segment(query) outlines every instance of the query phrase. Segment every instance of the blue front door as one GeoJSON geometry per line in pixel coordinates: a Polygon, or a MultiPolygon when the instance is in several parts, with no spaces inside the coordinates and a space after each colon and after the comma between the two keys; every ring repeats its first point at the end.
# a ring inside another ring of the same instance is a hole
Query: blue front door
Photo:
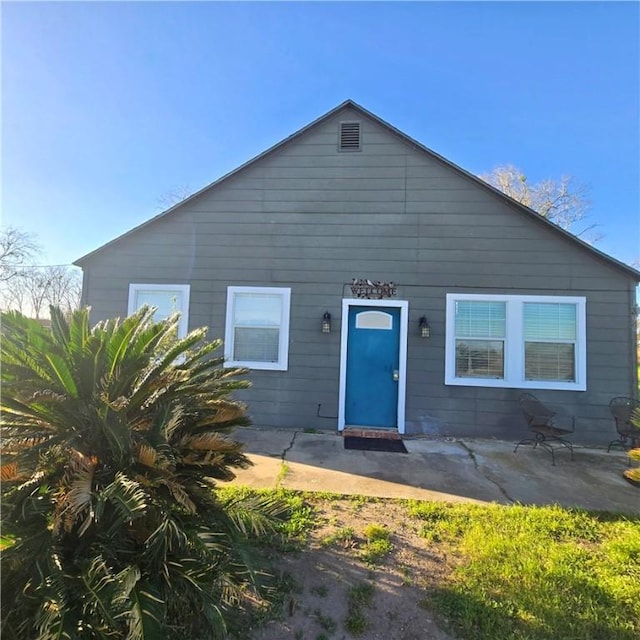
{"type": "Polygon", "coordinates": [[[350,425],[393,428],[397,427],[400,323],[400,308],[353,306],[349,308],[347,344],[345,406],[345,424],[350,425]]]}

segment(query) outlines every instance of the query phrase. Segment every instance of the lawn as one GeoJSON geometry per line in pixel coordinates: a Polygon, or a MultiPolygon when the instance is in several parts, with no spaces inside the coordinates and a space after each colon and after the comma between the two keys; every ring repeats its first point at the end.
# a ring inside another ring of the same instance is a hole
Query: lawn
{"type": "Polygon", "coordinates": [[[630,639],[640,637],[640,523],[638,519],[551,507],[451,505],[413,502],[408,507],[411,514],[422,522],[421,534],[427,543],[445,545],[458,556],[460,563],[443,582],[427,594],[426,599],[440,615],[449,619],[454,630],[463,638],[495,640],[505,639],[630,639]]]}
{"type": "MultiPolygon", "coordinates": [[[[433,614],[440,627],[456,638],[474,640],[634,640],[640,637],[640,517],[547,507],[451,504],[415,501],[383,500],[279,491],[279,495],[291,504],[291,520],[282,528],[288,542],[278,553],[298,547],[297,553],[307,558],[306,566],[314,565],[313,553],[332,553],[340,556],[336,565],[352,562],[369,569],[369,578],[359,588],[379,589],[385,572],[398,572],[418,596],[417,606],[433,614]],[[424,564],[424,555],[445,559],[438,565],[424,564]]],[[[354,626],[353,617],[344,619],[341,627],[351,635],[366,637],[366,629],[381,624],[372,619],[385,613],[373,607],[359,611],[359,624],[354,626]]],[[[334,629],[327,631],[326,624],[318,635],[298,629],[295,638],[333,637],[334,629]]],[[[313,609],[318,620],[336,616],[327,602],[325,610],[313,609]]],[[[329,583],[311,588],[331,592],[335,586],[329,583]]],[[[305,601],[300,586],[295,599],[305,601]]],[[[402,595],[404,609],[409,607],[409,599],[402,595]]]]}

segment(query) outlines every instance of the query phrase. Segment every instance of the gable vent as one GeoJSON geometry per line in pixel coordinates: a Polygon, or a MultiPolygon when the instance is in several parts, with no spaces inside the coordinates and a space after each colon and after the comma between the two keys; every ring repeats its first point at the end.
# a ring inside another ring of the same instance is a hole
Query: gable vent
{"type": "Polygon", "coordinates": [[[339,147],[340,151],[359,151],[361,147],[361,137],[360,122],[340,122],[340,142],[339,147]]]}

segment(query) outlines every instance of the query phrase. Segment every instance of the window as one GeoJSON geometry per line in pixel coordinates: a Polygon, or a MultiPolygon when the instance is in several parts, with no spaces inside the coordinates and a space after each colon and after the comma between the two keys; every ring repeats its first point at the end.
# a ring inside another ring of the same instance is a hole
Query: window
{"type": "Polygon", "coordinates": [[[576,305],[568,303],[539,303],[525,302],[523,306],[524,348],[524,368],[526,380],[555,380],[570,382],[576,382],[575,362],[576,342],[576,305]]]}
{"type": "Polygon", "coordinates": [[[244,366],[255,369],[276,370],[288,370],[288,356],[290,296],[291,289],[287,288],[259,287],[228,287],[225,338],[225,358],[227,366],[244,366]]]}
{"type": "Polygon", "coordinates": [[[393,317],[391,314],[377,311],[364,311],[356,314],[355,323],[356,328],[368,329],[393,330],[393,317]]]}
{"type": "Polygon", "coordinates": [[[447,294],[447,309],[445,383],[451,385],[576,390],[586,390],[586,299],[582,297],[520,296],[470,294],[447,294]]]}
{"type": "Polygon", "coordinates": [[[455,363],[456,377],[471,377],[504,379],[504,347],[506,324],[506,304],[502,302],[459,300],[455,306],[455,332],[456,336],[455,353],[455,363]]]}
{"type": "Polygon", "coordinates": [[[186,285],[156,284],[129,284],[128,315],[132,314],[146,304],[158,308],[153,319],[157,321],[165,319],[175,312],[180,312],[181,316],[178,327],[178,337],[186,337],[188,330],[188,321],[190,286],[186,285]]]}

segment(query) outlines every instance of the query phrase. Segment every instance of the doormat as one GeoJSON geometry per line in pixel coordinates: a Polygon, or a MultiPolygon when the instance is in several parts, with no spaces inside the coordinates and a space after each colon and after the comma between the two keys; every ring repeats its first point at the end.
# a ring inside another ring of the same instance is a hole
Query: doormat
{"type": "Polygon", "coordinates": [[[377,438],[350,436],[344,436],[344,449],[389,452],[408,453],[408,452],[402,440],[398,439],[377,438]]]}

